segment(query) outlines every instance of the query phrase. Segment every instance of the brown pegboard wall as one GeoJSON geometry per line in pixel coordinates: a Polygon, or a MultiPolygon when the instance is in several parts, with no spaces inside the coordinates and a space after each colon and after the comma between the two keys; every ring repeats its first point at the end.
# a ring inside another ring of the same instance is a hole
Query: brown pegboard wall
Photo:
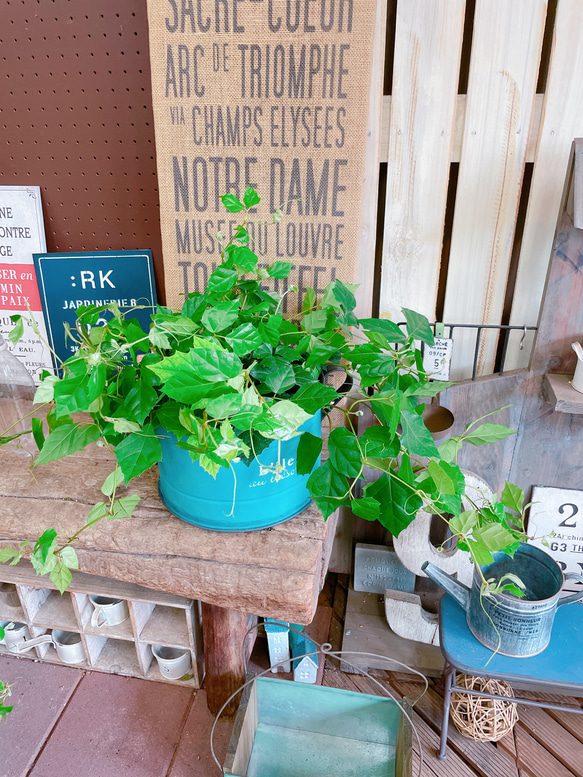
{"type": "Polygon", "coordinates": [[[153,117],[152,112],[146,0],[2,0],[0,35],[0,125],[2,129],[2,151],[0,159],[0,185],[41,185],[48,252],[92,250],[152,249],[159,295],[163,300],[163,276],[153,117]]]}

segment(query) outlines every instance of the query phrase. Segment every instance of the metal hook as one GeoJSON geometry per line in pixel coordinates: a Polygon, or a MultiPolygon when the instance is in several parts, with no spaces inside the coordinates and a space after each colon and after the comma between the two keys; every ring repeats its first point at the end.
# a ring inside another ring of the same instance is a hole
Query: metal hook
{"type": "Polygon", "coordinates": [[[527,327],[528,326],[524,325],[522,334],[519,346],[519,350],[523,351],[524,347],[524,342],[526,335],[527,331],[527,327]]]}

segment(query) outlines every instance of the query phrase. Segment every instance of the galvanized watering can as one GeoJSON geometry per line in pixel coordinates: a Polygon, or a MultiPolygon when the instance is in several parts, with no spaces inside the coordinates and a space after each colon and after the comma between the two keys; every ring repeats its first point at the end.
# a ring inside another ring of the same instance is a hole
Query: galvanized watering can
{"type": "Polygon", "coordinates": [[[472,588],[470,589],[428,561],[421,567],[427,576],[443,588],[464,608],[468,625],[472,633],[483,645],[504,655],[519,657],[533,656],[543,651],[549,644],[554,617],[558,606],[578,601],[583,598],[583,590],[559,599],[561,589],[566,579],[574,579],[583,582],[583,576],[575,573],[564,574],[553,558],[535,546],[522,544],[512,558],[501,552],[493,553],[494,563],[479,567],[486,581],[493,578],[497,581],[508,573],[518,576],[526,587],[524,598],[518,598],[508,593],[482,592],[482,578],[478,569],[474,570],[472,588]]]}

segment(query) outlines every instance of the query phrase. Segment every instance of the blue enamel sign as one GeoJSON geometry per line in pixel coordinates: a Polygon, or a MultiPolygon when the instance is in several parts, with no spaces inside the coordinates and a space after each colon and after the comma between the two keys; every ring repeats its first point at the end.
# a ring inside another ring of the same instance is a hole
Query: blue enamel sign
{"type": "MultiPolygon", "coordinates": [[[[34,260],[50,346],[61,360],[66,360],[76,351],[75,345],[71,341],[65,342],[65,321],[73,328],[76,320],[76,311],[80,306],[89,304],[106,305],[116,301],[121,311],[138,320],[144,330],[149,331],[150,318],[156,304],[156,295],[151,250],[139,251],[118,251],[46,254],[33,254],[34,260]]],[[[104,319],[112,315],[105,312],[104,319]]]]}

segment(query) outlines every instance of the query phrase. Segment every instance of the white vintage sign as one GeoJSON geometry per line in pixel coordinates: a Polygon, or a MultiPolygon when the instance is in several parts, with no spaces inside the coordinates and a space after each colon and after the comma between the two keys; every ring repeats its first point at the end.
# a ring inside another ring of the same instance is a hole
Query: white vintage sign
{"type": "Polygon", "coordinates": [[[47,336],[33,260],[33,253],[46,252],[46,244],[42,211],[40,187],[36,186],[0,186],[0,332],[8,344],[10,349],[22,362],[38,384],[43,368],[53,372],[53,365],[47,342],[47,336]],[[15,347],[8,340],[8,334],[14,325],[10,317],[18,313],[33,317],[40,333],[41,339],[30,326],[25,326],[24,335],[15,347]]]}
{"type": "MultiPolygon", "coordinates": [[[[535,538],[530,542],[550,554],[560,565],[564,573],[574,572],[583,575],[583,490],[565,489],[535,486],[533,491],[528,523],[528,533],[535,538]]],[[[577,581],[567,581],[564,591],[580,591],[583,584],[577,581]]]]}
{"type": "Polygon", "coordinates": [[[434,346],[425,346],[423,354],[423,368],[432,380],[445,381],[449,381],[451,358],[452,358],[453,342],[452,338],[435,337],[434,346]]]}

